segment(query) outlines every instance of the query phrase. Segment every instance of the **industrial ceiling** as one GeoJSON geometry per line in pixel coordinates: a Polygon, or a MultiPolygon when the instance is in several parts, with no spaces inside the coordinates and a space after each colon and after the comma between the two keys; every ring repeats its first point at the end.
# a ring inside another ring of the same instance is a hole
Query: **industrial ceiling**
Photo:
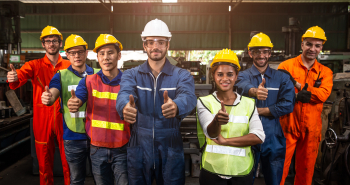
{"type": "MultiPolygon", "coordinates": [[[[166,0],[100,0],[49,0],[20,0],[21,2],[26,3],[101,3],[101,1],[108,3],[112,2],[113,3],[162,3],[162,1],[168,1],[166,0]]],[[[320,3],[339,2],[350,2],[350,0],[243,0],[242,2],[246,3],[250,3],[254,2],[259,3],[311,3],[316,2],[320,3]]],[[[220,3],[224,2],[229,3],[231,0],[178,0],[176,1],[180,3],[183,2],[220,2],[220,3]]],[[[236,2],[239,0],[232,0],[233,1],[232,2],[236,2]]],[[[1,1],[7,1],[5,0],[0,0],[1,1]]]]}

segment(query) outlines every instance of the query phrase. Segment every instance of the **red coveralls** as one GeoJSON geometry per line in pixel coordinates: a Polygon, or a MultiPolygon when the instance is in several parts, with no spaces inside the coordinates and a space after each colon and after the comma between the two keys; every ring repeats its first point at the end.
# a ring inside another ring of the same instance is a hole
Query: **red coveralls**
{"type": "MultiPolygon", "coordinates": [[[[308,88],[307,90],[311,92],[311,99],[309,103],[296,102],[292,113],[280,117],[280,122],[286,138],[286,153],[282,180],[280,185],[284,185],[286,177],[287,177],[291,160],[296,148],[295,170],[296,172],[294,183],[296,185],[311,185],[314,171],[314,167],[318,152],[319,145],[321,138],[322,123],[321,116],[323,105],[331,93],[333,85],[333,72],[327,67],[316,61],[309,71],[304,65],[300,54],[298,57],[287,60],[279,65],[278,69],[285,69],[292,75],[295,80],[301,84],[301,90],[308,82],[308,88]],[[317,79],[320,72],[319,80],[321,78],[321,84],[319,88],[314,87],[315,82],[317,79]]],[[[294,92],[298,93],[299,91],[296,87],[294,92]]]]}
{"type": "Polygon", "coordinates": [[[52,106],[47,106],[42,104],[41,99],[42,94],[45,90],[45,86],[49,86],[50,80],[58,70],[65,69],[70,65],[69,61],[65,60],[64,61],[60,55],[55,68],[51,63],[45,54],[45,57],[40,59],[30,61],[26,63],[18,70],[16,70],[18,77],[18,82],[9,83],[10,88],[14,89],[18,88],[26,83],[30,78],[33,86],[33,127],[35,142],[36,152],[39,164],[40,182],[41,185],[53,185],[53,168],[55,145],[54,137],[56,137],[58,144],[63,168],[64,180],[65,185],[70,185],[70,174],[68,164],[66,160],[63,141],[63,128],[62,115],[60,112],[60,101],[58,98],[52,106]]]}

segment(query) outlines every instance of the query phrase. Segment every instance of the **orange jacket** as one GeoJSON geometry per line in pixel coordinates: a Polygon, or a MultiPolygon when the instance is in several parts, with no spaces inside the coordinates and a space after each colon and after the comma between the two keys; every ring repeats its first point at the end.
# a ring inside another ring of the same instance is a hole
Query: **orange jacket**
{"type": "MultiPolygon", "coordinates": [[[[49,86],[51,80],[54,75],[59,70],[68,68],[70,64],[69,60],[64,60],[60,55],[56,66],[53,66],[45,54],[45,57],[40,59],[32,60],[24,64],[20,69],[16,70],[18,78],[18,82],[9,83],[10,89],[14,89],[18,88],[26,83],[28,79],[32,79],[31,80],[33,87],[33,107],[38,106],[43,107],[41,100],[41,95],[45,90],[45,86],[49,86]]],[[[57,100],[54,107],[60,107],[59,100],[57,100]]]]}
{"type": "MultiPolygon", "coordinates": [[[[323,104],[327,99],[331,93],[333,85],[333,72],[327,67],[321,64],[316,60],[314,64],[310,70],[307,69],[302,62],[301,55],[299,56],[288,60],[281,63],[278,67],[278,69],[284,69],[288,71],[293,76],[295,80],[301,84],[301,89],[305,87],[305,83],[308,83],[308,88],[306,89],[312,93],[310,103],[306,103],[296,102],[294,108],[293,112],[280,118],[281,125],[285,133],[291,133],[306,132],[308,133],[313,132],[319,137],[321,132],[322,127],[321,114],[323,108],[323,104]],[[320,72],[319,80],[321,78],[321,84],[319,88],[314,87],[315,82],[317,79],[320,72]]],[[[298,93],[299,91],[296,87],[294,92],[298,93]]]]}

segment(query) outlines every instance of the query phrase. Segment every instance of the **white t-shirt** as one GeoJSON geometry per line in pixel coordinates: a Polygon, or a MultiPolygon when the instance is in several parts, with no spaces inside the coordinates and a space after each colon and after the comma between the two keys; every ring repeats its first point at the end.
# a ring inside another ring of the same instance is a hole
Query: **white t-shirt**
{"type": "MultiPolygon", "coordinates": [[[[202,129],[207,138],[213,139],[217,139],[215,138],[211,138],[208,134],[207,129],[208,125],[212,122],[215,116],[206,108],[204,106],[199,99],[198,101],[197,99],[197,112],[199,121],[202,127],[202,129]]],[[[259,117],[256,106],[253,114],[249,122],[249,133],[255,134],[258,137],[264,142],[265,138],[265,134],[263,128],[261,120],[260,121],[259,117]]],[[[240,101],[241,97],[240,95],[236,93],[237,97],[233,104],[233,105],[237,105],[240,101]]],[[[214,91],[213,95],[217,98],[217,94],[214,91]]]]}

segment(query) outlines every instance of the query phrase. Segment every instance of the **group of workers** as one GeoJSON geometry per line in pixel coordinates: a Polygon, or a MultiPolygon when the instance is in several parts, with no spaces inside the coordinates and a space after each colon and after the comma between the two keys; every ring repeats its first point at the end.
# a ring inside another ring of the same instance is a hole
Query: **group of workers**
{"type": "Polygon", "coordinates": [[[101,69],[93,69],[86,64],[88,49],[88,45],[81,36],[72,34],[65,41],[64,50],[69,61],[62,59],[59,53],[63,40],[62,34],[54,27],[46,26],[39,37],[46,52],[45,58],[29,61],[16,71],[12,65],[7,77],[11,89],[15,89],[23,85],[30,79],[33,85],[33,126],[36,151],[39,163],[40,184],[53,185],[53,167],[55,140],[58,144],[61,156],[65,185],[84,185],[86,174],[86,161],[90,158],[93,177],[97,185],[117,185],[151,185],[155,180],[157,185],[168,184],[183,185],[185,181],[185,166],[182,139],[180,129],[181,122],[197,105],[197,132],[202,154],[199,184],[237,184],[252,185],[259,160],[267,184],[284,184],[294,151],[296,151],[296,169],[295,184],[311,184],[321,133],[321,115],[323,104],[330,94],[332,87],[332,70],[317,62],[316,58],[326,40],[324,31],[318,26],[309,28],[302,38],[302,54],[297,57],[281,63],[278,70],[271,69],[268,64],[273,46],[269,37],[262,32],[253,36],[248,46],[248,52],[253,61],[253,66],[242,72],[237,55],[227,48],[218,52],[210,65],[215,87],[213,94],[197,99],[195,91],[193,78],[188,71],[172,65],[166,58],[172,36],[166,24],[157,18],[147,23],[141,35],[144,50],[149,58],[141,65],[123,72],[116,67],[124,46],[111,34],[102,34],[97,38],[94,49],[101,69]]]}

